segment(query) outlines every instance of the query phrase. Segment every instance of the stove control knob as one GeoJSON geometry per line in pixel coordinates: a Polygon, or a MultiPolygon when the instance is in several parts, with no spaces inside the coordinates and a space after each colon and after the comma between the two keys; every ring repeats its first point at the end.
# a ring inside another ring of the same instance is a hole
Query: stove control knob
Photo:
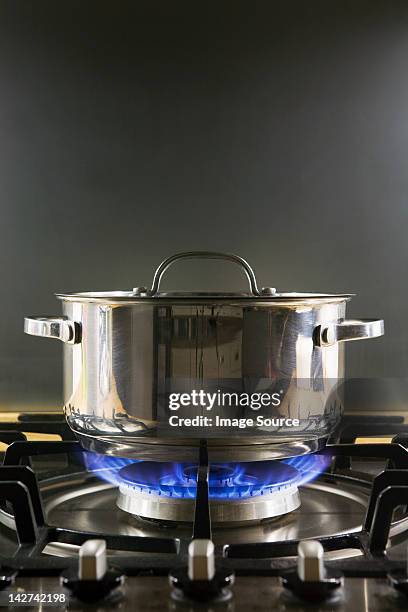
{"type": "Polygon", "coordinates": [[[298,575],[301,581],[311,582],[322,581],[325,577],[325,570],[323,560],[324,549],[320,542],[312,540],[308,541],[301,541],[298,546],[298,575]]]}
{"type": "Polygon", "coordinates": [[[79,548],[79,565],[78,578],[81,580],[101,580],[105,575],[107,571],[106,550],[106,544],[105,540],[99,539],[89,539],[79,548]]]}
{"type": "Polygon", "coordinates": [[[14,583],[16,576],[17,578],[18,572],[15,570],[9,570],[1,569],[0,567],[0,591],[8,587],[14,583]]]}
{"type": "Polygon", "coordinates": [[[212,541],[207,539],[193,539],[189,545],[188,552],[188,576],[190,580],[204,580],[208,581],[213,579],[215,574],[215,562],[214,545],[212,541]]]}
{"type": "Polygon", "coordinates": [[[304,600],[315,602],[331,598],[342,584],[342,576],[326,569],[323,560],[324,550],[322,545],[319,541],[311,540],[299,541],[298,548],[298,558],[297,569],[286,572],[282,578],[282,585],[298,597],[304,600]]]}
{"type": "Polygon", "coordinates": [[[106,548],[106,542],[102,539],[89,539],[83,543],[79,550],[79,555],[78,570],[69,569],[65,573],[61,575],[61,583],[66,588],[79,600],[88,603],[93,603],[120,593],[117,589],[124,582],[124,576],[116,570],[108,567],[107,563],[106,548]]]}
{"type": "Polygon", "coordinates": [[[234,574],[231,570],[215,568],[215,548],[213,542],[209,539],[193,539],[190,543],[188,549],[188,566],[176,569],[170,572],[169,577],[170,584],[173,588],[171,595],[174,600],[178,601],[221,602],[225,602],[230,600],[232,596],[230,588],[234,581],[234,574]]]}
{"type": "Polygon", "coordinates": [[[407,557],[407,565],[405,568],[395,569],[391,570],[388,574],[388,578],[391,583],[395,589],[407,596],[408,596],[408,555],[407,557]]]}

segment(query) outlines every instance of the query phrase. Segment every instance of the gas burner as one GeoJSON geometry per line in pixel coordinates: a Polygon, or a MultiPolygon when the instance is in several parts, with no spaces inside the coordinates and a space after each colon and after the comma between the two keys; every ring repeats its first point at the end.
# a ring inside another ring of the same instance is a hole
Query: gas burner
{"type": "MultiPolygon", "coordinates": [[[[276,461],[230,464],[212,464],[209,473],[209,497],[211,501],[211,515],[213,523],[234,524],[277,517],[291,512],[300,506],[298,484],[301,479],[299,471],[293,466],[276,461]]],[[[192,522],[197,488],[197,465],[149,462],[137,462],[124,467],[118,472],[119,492],[117,504],[120,509],[143,518],[167,521],[192,522]]]]}

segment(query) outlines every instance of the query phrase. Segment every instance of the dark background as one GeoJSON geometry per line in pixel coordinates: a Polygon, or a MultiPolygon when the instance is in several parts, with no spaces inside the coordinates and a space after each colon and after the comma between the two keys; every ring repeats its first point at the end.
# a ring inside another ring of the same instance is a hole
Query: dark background
{"type": "MultiPolygon", "coordinates": [[[[231,250],[250,260],[261,284],[288,290],[359,293],[348,309],[352,316],[385,318],[386,338],[347,345],[350,376],[404,378],[408,370],[407,280],[408,94],[408,4],[404,2],[317,1],[177,2],[147,0],[134,2],[30,1],[0,2],[0,234],[2,298],[0,304],[0,403],[8,407],[36,400],[44,405],[61,402],[61,344],[23,335],[23,315],[59,313],[60,305],[52,295],[57,291],[124,289],[150,283],[155,266],[166,256],[181,249],[231,250]]],[[[243,288],[240,273],[227,265],[183,263],[168,275],[167,288],[243,288]]]]}

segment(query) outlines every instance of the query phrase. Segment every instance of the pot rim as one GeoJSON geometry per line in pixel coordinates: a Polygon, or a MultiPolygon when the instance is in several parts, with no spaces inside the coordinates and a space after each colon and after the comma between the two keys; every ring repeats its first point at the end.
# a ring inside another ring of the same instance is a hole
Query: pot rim
{"type": "Polygon", "coordinates": [[[194,293],[178,292],[160,293],[153,297],[145,295],[136,294],[131,291],[103,291],[95,292],[56,293],[55,296],[62,301],[85,303],[95,303],[109,305],[164,305],[195,304],[202,305],[225,304],[236,305],[245,304],[270,306],[275,305],[308,305],[334,303],[348,301],[356,294],[335,294],[290,292],[276,293],[270,296],[256,296],[246,293],[210,293],[198,292],[194,293]]]}

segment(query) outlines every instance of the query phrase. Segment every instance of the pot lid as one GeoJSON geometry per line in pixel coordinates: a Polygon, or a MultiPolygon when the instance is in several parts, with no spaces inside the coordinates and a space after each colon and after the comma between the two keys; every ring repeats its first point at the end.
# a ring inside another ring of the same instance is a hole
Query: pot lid
{"type": "Polygon", "coordinates": [[[133,302],[180,301],[220,301],[291,302],[298,303],[343,301],[350,298],[352,294],[301,293],[295,292],[278,292],[274,287],[264,287],[259,290],[254,271],[247,261],[237,255],[205,251],[195,251],[178,253],[173,255],[161,262],[155,272],[151,288],[143,287],[137,287],[129,291],[113,291],[66,293],[56,294],[58,298],[71,301],[92,302],[105,302],[114,303],[133,302]],[[239,265],[246,275],[249,285],[249,291],[239,292],[166,291],[160,292],[160,283],[166,270],[177,261],[183,259],[221,259],[239,265]]]}

